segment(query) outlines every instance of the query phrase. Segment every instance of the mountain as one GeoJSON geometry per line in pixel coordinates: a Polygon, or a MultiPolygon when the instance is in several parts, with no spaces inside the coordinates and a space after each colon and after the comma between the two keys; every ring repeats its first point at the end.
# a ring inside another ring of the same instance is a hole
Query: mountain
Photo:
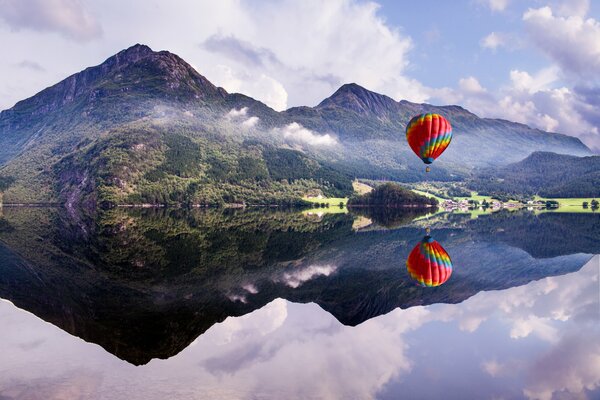
{"type": "Polygon", "coordinates": [[[5,182],[12,182],[4,194],[4,202],[59,202],[91,208],[100,203],[179,203],[212,204],[226,203],[276,204],[296,202],[308,191],[319,190],[329,195],[346,195],[352,192],[350,176],[341,173],[310,156],[294,149],[276,146],[238,134],[240,125],[227,120],[226,115],[234,105],[250,104],[254,110],[276,113],[261,103],[241,95],[230,95],[224,90],[213,85],[179,57],[168,52],[154,52],[146,46],[136,45],[113,56],[100,65],[78,73],[1,113],[0,120],[0,159],[4,164],[0,172],[5,182]]]}
{"type": "Polygon", "coordinates": [[[522,161],[498,168],[484,170],[473,179],[468,185],[482,194],[520,194],[533,195],[537,194],[543,197],[555,197],[559,198],[572,197],[600,197],[600,156],[578,157],[547,152],[534,152],[522,161]]]}
{"type": "MultiPolygon", "coordinates": [[[[321,132],[332,131],[339,135],[347,149],[349,156],[341,163],[350,167],[369,161],[375,168],[375,176],[364,176],[377,179],[387,175],[399,180],[423,180],[422,165],[405,143],[405,126],[414,115],[430,112],[442,114],[451,121],[454,135],[451,145],[435,164],[432,179],[440,178],[433,175],[441,168],[449,171],[450,175],[499,164],[503,165],[521,160],[534,151],[542,150],[581,156],[591,155],[590,150],[577,138],[531,128],[525,125],[504,120],[481,118],[459,106],[435,106],[427,104],[416,104],[403,100],[398,102],[386,96],[369,91],[355,84],[345,84],[315,108],[301,107],[289,109],[285,112],[288,117],[311,129],[321,132]],[[419,171],[417,176],[407,174],[407,169],[419,171]],[[365,148],[374,155],[367,158],[365,148]]],[[[441,175],[444,180],[450,177],[441,175]]]]}
{"type": "Polygon", "coordinates": [[[331,195],[347,195],[351,192],[350,179],[356,177],[414,182],[425,179],[422,164],[405,143],[404,127],[412,115],[423,112],[438,112],[449,118],[454,126],[454,141],[427,178],[437,180],[463,180],[478,168],[519,161],[537,149],[581,156],[591,154],[590,150],[574,137],[545,132],[507,121],[483,119],[458,106],[436,106],[395,100],[353,84],[344,85],[315,107],[295,107],[279,113],[260,102],[242,94],[230,94],[210,82],[179,57],[166,51],[154,52],[149,47],[138,44],[120,52],[99,65],[77,73],[0,113],[0,186],[5,202],[57,202],[92,206],[99,203],[185,203],[208,204],[240,202],[261,204],[294,202],[305,193],[319,191],[331,195]]]}
{"type": "Polygon", "coordinates": [[[138,44],[111,57],[101,64],[72,75],[57,84],[42,91],[31,98],[18,102],[12,109],[0,112],[0,129],[3,145],[0,150],[0,162],[5,162],[24,148],[38,136],[48,134],[58,129],[73,129],[87,123],[101,124],[100,129],[124,122],[134,120],[151,111],[140,107],[152,105],[147,101],[156,98],[175,101],[185,104],[190,101],[202,102],[212,102],[224,98],[227,94],[223,89],[217,88],[176,55],[166,52],[153,52],[149,47],[138,44]],[[115,106],[126,107],[116,111],[115,106]]]}
{"type": "Polygon", "coordinates": [[[134,364],[144,364],[155,358],[168,358],[180,352],[212,326],[231,316],[241,316],[261,308],[278,298],[301,303],[316,303],[345,325],[356,325],[396,309],[439,303],[459,303],[481,291],[502,290],[547,277],[578,271],[600,248],[600,215],[557,214],[536,216],[532,213],[511,212],[498,213],[472,220],[468,216],[455,215],[433,227],[432,234],[450,254],[455,268],[450,279],[442,286],[435,288],[420,287],[410,277],[405,266],[405,261],[413,247],[422,240],[424,231],[407,220],[399,229],[362,232],[353,232],[351,215],[329,215],[320,220],[302,214],[269,210],[234,211],[170,209],[131,210],[122,208],[109,210],[87,225],[75,224],[60,208],[6,208],[0,219],[0,298],[5,299],[72,334],[99,345],[116,356],[134,364]]]}

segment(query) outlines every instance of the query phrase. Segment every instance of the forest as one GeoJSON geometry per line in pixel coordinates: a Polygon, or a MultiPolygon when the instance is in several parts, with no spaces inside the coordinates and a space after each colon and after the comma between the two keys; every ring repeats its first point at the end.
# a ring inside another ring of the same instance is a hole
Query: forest
{"type": "Polygon", "coordinates": [[[348,207],[388,207],[392,208],[397,207],[426,207],[435,206],[439,203],[436,199],[423,196],[415,193],[395,183],[388,182],[378,186],[372,191],[368,193],[350,198],[348,202],[348,207]]]}

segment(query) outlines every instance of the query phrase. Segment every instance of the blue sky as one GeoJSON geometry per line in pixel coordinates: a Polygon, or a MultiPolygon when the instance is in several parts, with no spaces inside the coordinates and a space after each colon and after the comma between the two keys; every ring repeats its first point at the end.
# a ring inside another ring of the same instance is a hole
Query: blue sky
{"type": "Polygon", "coordinates": [[[537,71],[552,64],[552,60],[530,45],[523,20],[523,16],[528,9],[534,9],[546,6],[564,6],[568,8],[568,4],[587,4],[589,10],[585,17],[600,20],[600,2],[568,1],[563,2],[514,0],[494,2],[505,6],[501,9],[494,9],[491,5],[494,1],[461,0],[455,1],[423,1],[419,2],[385,0],[377,2],[381,5],[380,13],[390,25],[398,26],[402,31],[413,39],[415,49],[412,59],[415,65],[409,71],[414,77],[430,86],[449,86],[466,76],[474,76],[486,87],[496,90],[508,82],[510,70],[537,71]],[[492,32],[502,33],[514,39],[513,47],[501,46],[495,49],[482,47],[482,40],[492,32]]]}
{"type": "Polygon", "coordinates": [[[156,50],[168,50],[181,56],[214,83],[229,91],[248,94],[279,110],[298,105],[314,106],[344,83],[354,82],[397,99],[438,104],[458,104],[483,117],[504,118],[547,130],[577,136],[596,151],[600,151],[600,1],[582,0],[457,0],[450,1],[276,0],[171,0],[94,1],[90,0],[0,0],[0,43],[6,56],[0,60],[0,109],[10,108],[15,102],[31,95],[90,65],[97,65],[111,55],[136,43],[144,43],[156,50]]]}
{"type": "Polygon", "coordinates": [[[430,86],[450,86],[466,75],[476,76],[485,87],[497,88],[507,79],[508,73],[511,69],[537,70],[543,67],[548,62],[538,54],[522,50],[491,50],[480,46],[481,39],[493,32],[511,32],[520,37],[524,35],[522,24],[522,14],[529,8],[523,6],[529,2],[520,1],[515,4],[508,3],[505,10],[494,11],[484,2],[476,2],[472,0],[464,1],[439,1],[419,2],[379,1],[382,7],[380,13],[384,15],[389,24],[401,27],[402,31],[412,37],[415,48],[413,57],[414,67],[408,71],[419,80],[430,86]]]}

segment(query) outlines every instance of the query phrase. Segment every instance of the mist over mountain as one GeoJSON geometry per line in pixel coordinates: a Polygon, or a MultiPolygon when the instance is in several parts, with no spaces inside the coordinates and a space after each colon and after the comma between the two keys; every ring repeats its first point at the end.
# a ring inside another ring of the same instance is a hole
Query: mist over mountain
{"type": "Polygon", "coordinates": [[[206,204],[245,202],[260,204],[291,202],[309,191],[320,191],[329,195],[346,195],[351,193],[351,178],[390,179],[408,182],[424,180],[424,167],[405,142],[404,126],[413,115],[424,112],[439,112],[451,121],[454,133],[453,143],[435,164],[429,180],[463,180],[478,168],[505,165],[519,161],[535,151],[547,151],[576,156],[591,156],[591,152],[578,138],[543,131],[510,121],[480,118],[459,106],[436,106],[394,100],[354,84],[345,84],[315,107],[295,107],[279,113],[260,102],[242,94],[231,94],[214,85],[178,56],[166,51],[154,52],[149,47],[138,44],[114,55],[101,64],[77,73],[0,113],[0,177],[10,184],[3,194],[5,202],[65,202],[69,204],[128,203],[183,203],[206,204]]]}

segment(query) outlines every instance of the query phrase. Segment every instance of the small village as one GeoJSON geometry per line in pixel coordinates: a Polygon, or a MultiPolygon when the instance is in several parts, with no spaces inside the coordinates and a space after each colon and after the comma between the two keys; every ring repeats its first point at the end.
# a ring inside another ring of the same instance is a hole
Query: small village
{"type": "Polygon", "coordinates": [[[546,203],[542,202],[530,202],[531,204],[525,204],[513,201],[509,202],[503,202],[499,200],[493,200],[489,202],[485,201],[485,200],[481,203],[474,200],[463,199],[459,200],[445,199],[440,204],[440,208],[446,211],[462,211],[467,212],[474,209],[481,209],[495,211],[502,209],[515,209],[527,207],[530,208],[535,208],[546,207],[546,203]]]}

